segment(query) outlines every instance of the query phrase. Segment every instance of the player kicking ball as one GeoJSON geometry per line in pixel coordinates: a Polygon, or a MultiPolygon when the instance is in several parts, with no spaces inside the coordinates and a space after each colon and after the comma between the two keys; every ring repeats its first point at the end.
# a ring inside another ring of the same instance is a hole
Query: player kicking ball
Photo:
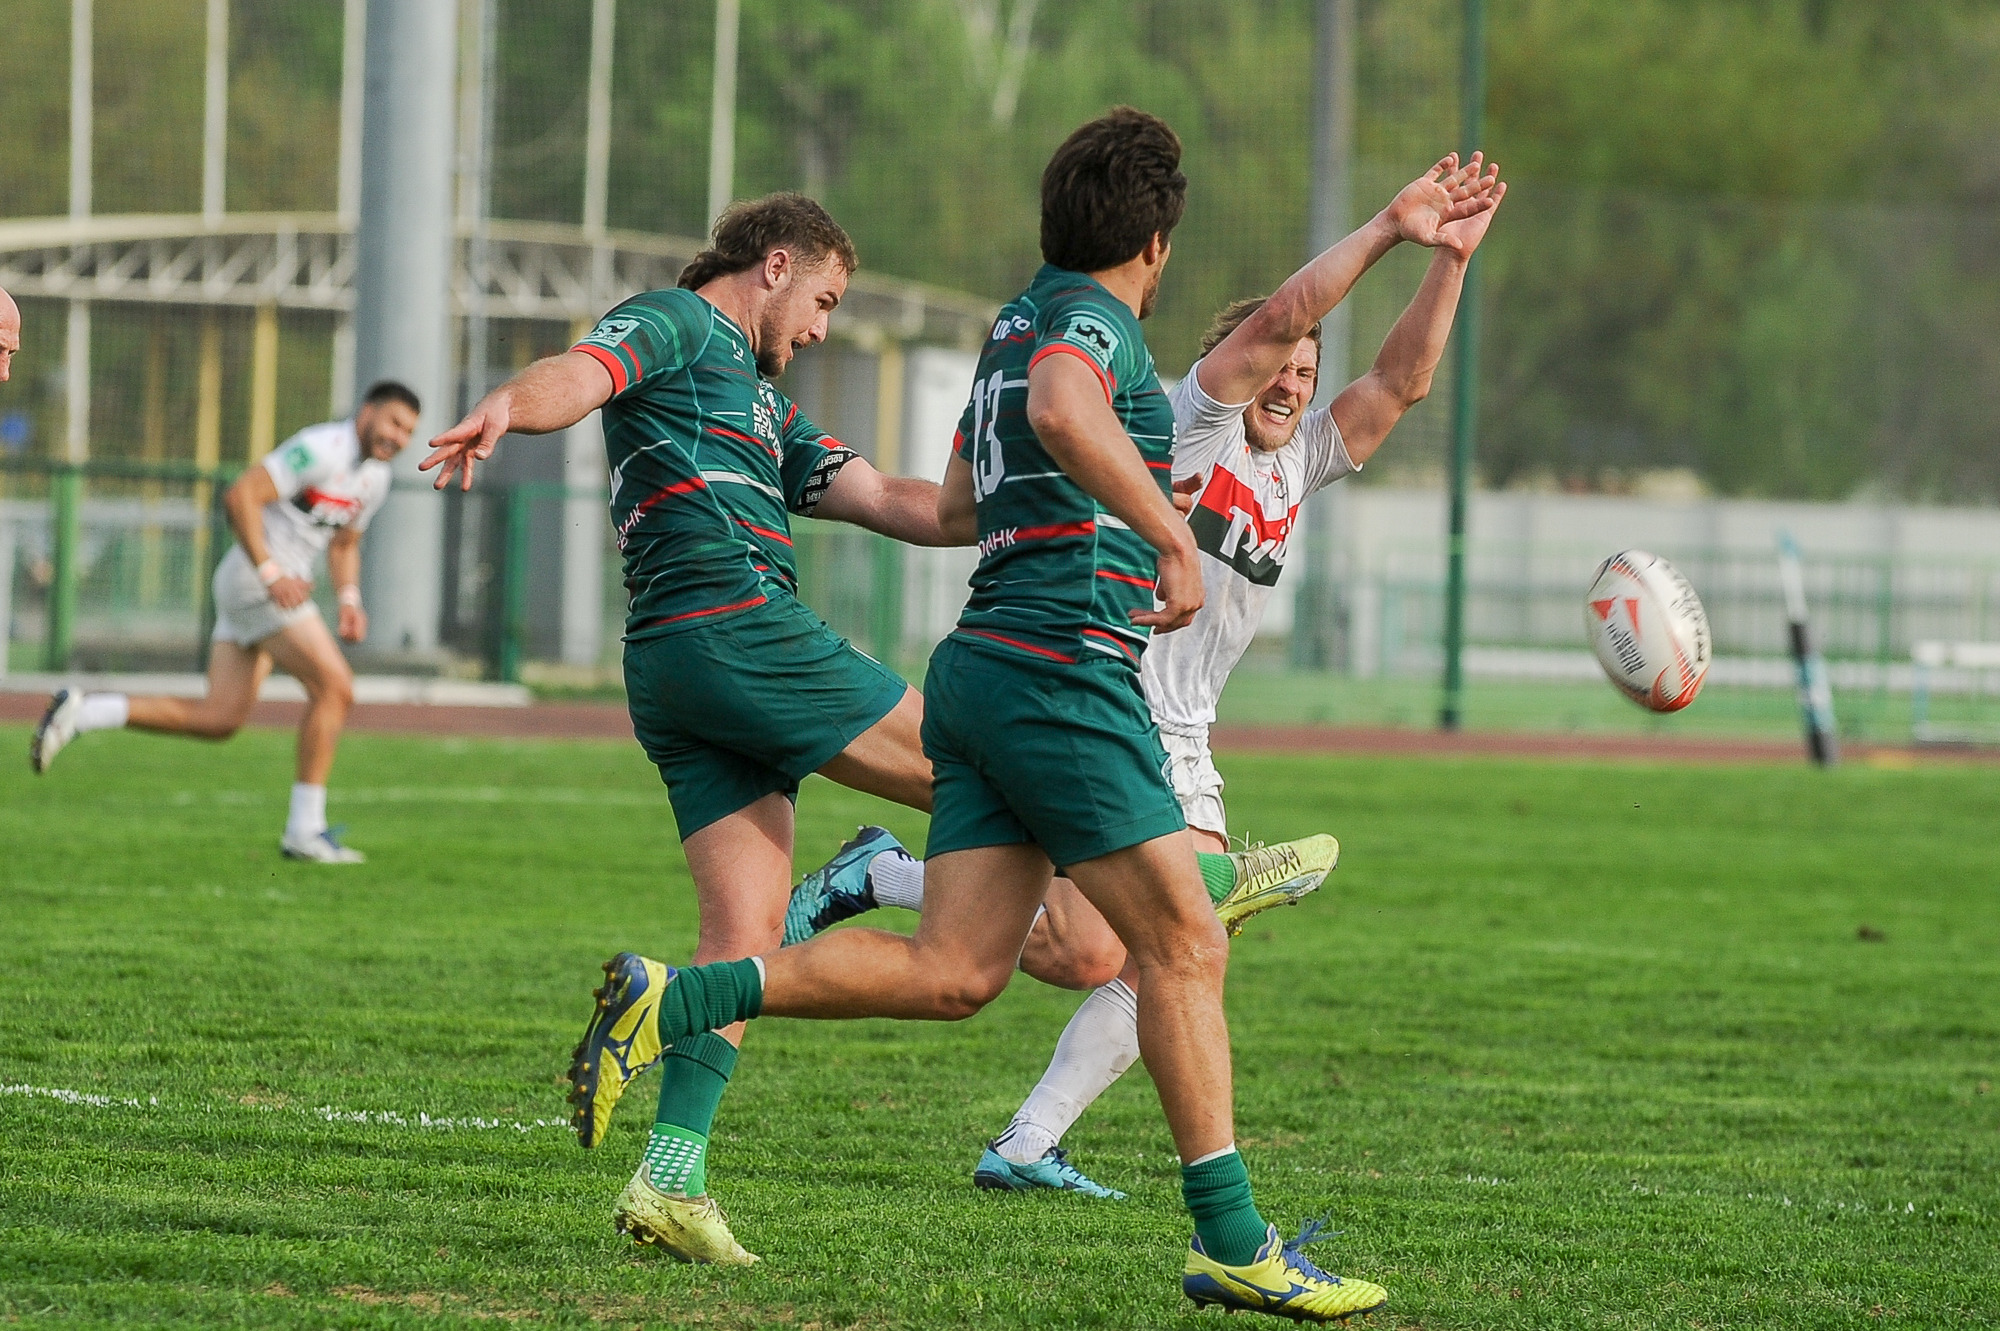
{"type": "Polygon", "coordinates": [[[309,697],[298,735],[296,777],[280,848],[288,858],[331,864],[361,863],[365,856],[341,843],[326,821],[326,784],[353,695],[353,674],[310,596],[318,562],[323,554],[338,591],[340,638],[358,644],[368,632],[360,591],[360,538],[391,489],[391,460],[407,445],[421,412],[417,395],[400,383],[385,381],[370,387],[353,419],[307,427],[246,471],[224,493],[224,505],[237,540],[217,566],[212,585],[217,618],[211,641],[207,694],[200,700],[61,691],[54,696],[30,743],[31,766],[41,774],[77,735],[125,727],[222,741],[233,735],[249,716],[262,683],[275,664],[299,680],[309,697]]]}
{"type": "MultiPolygon", "coordinates": [[[[1140,664],[1145,694],[1171,764],[1171,784],[1199,849],[1224,852],[1228,846],[1222,782],[1209,749],[1209,730],[1230,672],[1248,649],[1285,562],[1300,506],[1310,494],[1361,469],[1404,414],[1427,394],[1452,324],[1467,265],[1506,189],[1477,153],[1462,169],[1454,153],[1404,189],[1372,220],[1297,272],[1270,297],[1237,301],[1220,312],[1201,342],[1202,357],[1168,395],[1175,417],[1174,485],[1195,499],[1188,520],[1199,550],[1206,601],[1189,627],[1153,642],[1140,664]],[[1419,290],[1386,339],[1371,369],[1320,409],[1309,409],[1317,388],[1323,319],[1370,266],[1403,241],[1434,248],[1433,259],[1419,290]]],[[[1094,991],[1065,1028],[1047,1070],[1004,1131],[986,1147],[973,1176],[978,1187],[1004,1190],[1060,1189],[1100,1198],[1124,1197],[1083,1175],[1059,1145],[1066,1131],[1139,1057],[1136,972],[1128,961],[1118,978],[1094,991]]],[[[802,937],[879,904],[922,909],[924,868],[879,828],[867,828],[795,891],[791,920],[802,937]]],[[[1216,909],[1232,936],[1257,911],[1300,899],[1304,878],[1223,897],[1216,909]]],[[[1090,930],[1094,921],[1074,911],[1066,919],[1038,921],[1036,929],[1090,930]]]]}
{"type": "Polygon", "coordinates": [[[932,654],[921,734],[935,777],[922,917],[914,937],[855,927],[744,960],[675,968],[626,952],[613,959],[571,1074],[573,1094],[606,1120],[631,1067],[652,1051],[755,1017],[965,1019],[1005,989],[1060,864],[1125,946],[1138,972],[1138,1038],[1175,1140],[1195,1235],[1184,1262],[1183,1291],[1196,1302],[1324,1322],[1385,1304],[1381,1287],[1324,1273],[1300,1251],[1314,1229],[1286,1242],[1258,1211],[1234,1138],[1228,1035],[1221,1004],[1227,939],[1204,880],[1137,675],[1149,632],[1182,629],[1204,602],[1198,543],[1168,497],[1174,421],[1137,321],[1150,311],[1186,197],[1177,136],[1160,120],[1124,107],[1075,131],[1053,157],[1042,178],[1042,271],[1002,313],[987,344],[938,504],[940,528],[978,536],[982,555],[959,626],[932,654]]]}

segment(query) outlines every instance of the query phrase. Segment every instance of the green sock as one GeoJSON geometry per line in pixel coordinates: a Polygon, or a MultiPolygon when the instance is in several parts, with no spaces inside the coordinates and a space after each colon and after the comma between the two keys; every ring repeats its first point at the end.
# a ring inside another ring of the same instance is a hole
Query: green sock
{"type": "Polygon", "coordinates": [[[1208,852],[1197,852],[1197,861],[1211,900],[1219,904],[1236,885],[1236,868],[1228,855],[1208,852]]]}
{"type": "Polygon", "coordinates": [[[1183,1199],[1194,1218],[1196,1232],[1204,1250],[1214,1261],[1233,1266],[1249,1264],[1268,1237],[1268,1226],[1254,1204],[1247,1170],[1239,1153],[1233,1147],[1225,1154],[1182,1169],[1183,1199]]]}
{"type": "Polygon", "coordinates": [[[763,991],[761,972],[753,960],[742,960],[707,964],[680,969],[662,994],[658,1017],[658,1031],[663,1044],[675,1045],[693,1035],[715,1030],[758,1016],[761,1010],[763,991]]]}
{"type": "Polygon", "coordinates": [[[708,1138],[715,1113],[737,1060],[738,1050],[714,1033],[702,1033],[676,1042],[665,1057],[656,1120],[644,1155],[653,1185],[665,1192],[698,1198],[706,1193],[705,1161],[708,1138]]]}

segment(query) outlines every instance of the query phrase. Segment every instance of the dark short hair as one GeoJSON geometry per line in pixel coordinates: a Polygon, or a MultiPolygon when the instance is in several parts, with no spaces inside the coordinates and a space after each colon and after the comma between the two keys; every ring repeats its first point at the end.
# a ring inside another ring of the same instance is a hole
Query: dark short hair
{"type": "Polygon", "coordinates": [[[753,200],[733,203],[715,223],[710,247],[701,251],[679,274],[678,286],[696,290],[717,278],[757,268],[774,249],[785,248],[806,266],[814,266],[831,256],[850,274],[858,269],[858,257],[851,238],[818,201],[796,192],[778,192],[753,200]]]}
{"type": "Polygon", "coordinates": [[[420,414],[422,409],[419,398],[413,390],[401,382],[390,380],[380,380],[371,385],[363,395],[363,405],[378,405],[389,402],[400,402],[420,414]]]}
{"type": "Polygon", "coordinates": [[[1188,181],[1179,168],[1183,148],[1175,132],[1161,119],[1125,105],[1075,129],[1051,158],[1041,179],[1041,250],[1047,263],[1069,270],[1094,273],[1136,258],[1156,234],[1167,240],[1183,215],[1188,181]]]}
{"type": "MultiPolygon", "coordinates": [[[[1234,301],[1218,312],[1200,340],[1201,355],[1206,356],[1253,314],[1265,304],[1268,298],[1263,296],[1234,301]]],[[[1315,322],[1307,334],[1323,354],[1324,350],[1322,322],[1315,322]]]]}

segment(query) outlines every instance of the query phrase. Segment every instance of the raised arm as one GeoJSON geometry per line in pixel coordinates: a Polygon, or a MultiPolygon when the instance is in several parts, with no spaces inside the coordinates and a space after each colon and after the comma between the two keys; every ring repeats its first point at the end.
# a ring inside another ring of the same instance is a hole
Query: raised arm
{"type": "Polygon", "coordinates": [[[1492,207],[1445,227],[1416,296],[1392,328],[1370,370],[1342,391],[1330,407],[1349,458],[1359,466],[1373,455],[1402,415],[1427,395],[1448,339],[1469,260],[1483,238],[1506,187],[1501,183],[1492,191],[1492,207]]]}
{"type": "Polygon", "coordinates": [[[1496,198],[1497,176],[1483,169],[1482,155],[1477,153],[1461,168],[1456,154],[1448,155],[1423,176],[1403,188],[1373,219],[1298,270],[1253,314],[1199,362],[1200,388],[1218,403],[1232,404],[1250,401],[1280,372],[1300,340],[1346,296],[1354,284],[1378,259],[1402,240],[1431,247],[1442,243],[1443,228],[1491,209],[1496,198]]]}
{"type": "Polygon", "coordinates": [[[609,400],[615,387],[608,371],[590,355],[573,350],[532,363],[481,400],[462,421],[431,440],[431,453],[419,463],[419,470],[440,469],[434,487],[442,490],[455,472],[461,475],[461,488],[470,490],[475,462],[489,459],[499,439],[508,432],[538,434],[568,428],[609,400]]]}
{"type": "Polygon", "coordinates": [[[948,533],[940,520],[940,485],[924,479],[886,475],[858,456],[841,467],[814,511],[814,517],[848,522],[914,546],[970,545],[974,538],[948,533]]]}
{"type": "Polygon", "coordinates": [[[1029,371],[1028,420],[1048,454],[1065,473],[1107,510],[1153,546],[1159,556],[1156,595],[1164,608],[1133,613],[1131,622],[1163,632],[1183,627],[1202,606],[1204,593],[1193,534],[1153,477],[1107,399],[1101,379],[1077,355],[1046,355],[1029,371]]]}

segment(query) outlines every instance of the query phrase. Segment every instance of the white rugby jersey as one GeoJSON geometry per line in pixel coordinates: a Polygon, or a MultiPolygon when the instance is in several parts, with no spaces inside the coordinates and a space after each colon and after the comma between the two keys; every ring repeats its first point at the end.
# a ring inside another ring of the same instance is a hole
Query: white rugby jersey
{"type": "Polygon", "coordinates": [[[271,558],[289,575],[311,582],[318,561],[337,531],[350,527],[363,531],[390,491],[392,472],[388,462],[364,457],[352,420],[310,425],[285,441],[261,461],[278,490],[279,500],[263,507],[263,528],[271,558]]]}
{"type": "Polygon", "coordinates": [[[1301,501],[1314,491],[1359,469],[1350,459],[1328,407],[1306,412],[1292,439],[1274,454],[1250,446],[1243,417],[1248,405],[1216,403],[1199,385],[1198,362],[1168,394],[1177,421],[1172,476],[1177,483],[1194,476],[1202,480],[1188,519],[1200,551],[1206,601],[1191,623],[1178,631],[1155,635],[1142,661],[1142,683],[1156,722],[1168,733],[1203,735],[1216,716],[1216,705],[1229,674],[1249,646],[1285,561],[1301,501]]]}

